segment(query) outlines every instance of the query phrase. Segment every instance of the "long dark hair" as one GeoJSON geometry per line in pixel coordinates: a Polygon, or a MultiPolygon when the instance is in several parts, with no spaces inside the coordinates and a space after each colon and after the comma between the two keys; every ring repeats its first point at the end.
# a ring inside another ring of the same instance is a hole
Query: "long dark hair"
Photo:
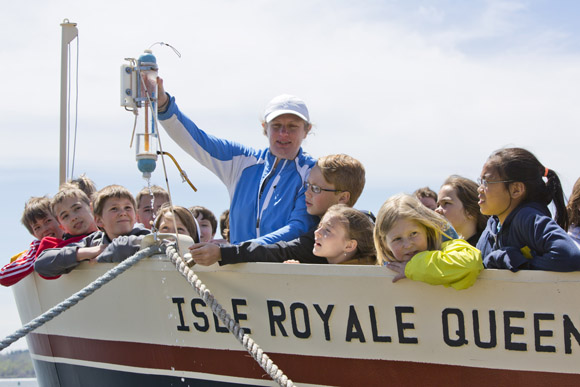
{"type": "Polygon", "coordinates": [[[574,185],[571,196],[569,199],[567,207],[569,220],[570,224],[574,224],[576,226],[580,226],[580,177],[574,185]]]}
{"type": "Polygon", "coordinates": [[[516,182],[522,182],[525,186],[526,190],[526,194],[522,202],[537,202],[546,205],[553,201],[556,211],[555,220],[563,229],[567,230],[569,223],[563,191],[560,180],[556,172],[543,166],[533,154],[525,149],[521,148],[504,148],[493,152],[486,163],[496,169],[501,179],[516,182]],[[546,182],[542,179],[544,177],[548,178],[546,182]]]}
{"type": "Polygon", "coordinates": [[[479,235],[486,227],[488,219],[488,216],[482,214],[478,202],[478,187],[477,183],[467,178],[457,175],[450,175],[442,185],[442,187],[447,185],[454,189],[458,199],[460,200],[464,208],[464,210],[476,220],[476,230],[479,235]]]}

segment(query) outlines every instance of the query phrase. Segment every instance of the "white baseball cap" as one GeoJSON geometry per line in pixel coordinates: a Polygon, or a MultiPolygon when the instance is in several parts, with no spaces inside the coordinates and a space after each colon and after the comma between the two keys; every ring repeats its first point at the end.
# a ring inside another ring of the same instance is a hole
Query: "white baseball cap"
{"type": "Polygon", "coordinates": [[[272,99],[268,104],[264,113],[264,119],[267,124],[277,117],[284,114],[294,114],[308,122],[310,122],[308,109],[304,101],[294,95],[283,94],[272,99]]]}

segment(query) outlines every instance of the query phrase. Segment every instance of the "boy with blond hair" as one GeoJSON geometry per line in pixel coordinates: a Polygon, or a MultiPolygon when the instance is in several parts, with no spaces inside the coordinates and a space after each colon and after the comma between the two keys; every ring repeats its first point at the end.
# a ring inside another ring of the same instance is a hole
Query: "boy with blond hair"
{"type": "Polygon", "coordinates": [[[0,269],[0,284],[4,286],[10,286],[16,283],[33,271],[35,261],[38,249],[43,238],[48,237],[61,238],[63,234],[58,222],[50,211],[50,199],[45,196],[43,197],[32,197],[26,202],[21,222],[35,238],[31,243],[28,249],[12,257],[9,263],[0,269]]]}
{"type": "Polygon", "coordinates": [[[89,235],[78,242],[58,249],[48,249],[42,252],[37,259],[34,268],[41,276],[53,277],[70,272],[83,261],[120,262],[138,251],[142,237],[151,232],[139,224],[135,225],[136,214],[135,209],[136,205],[134,197],[126,188],[118,185],[110,185],[97,192],[93,202],[93,208],[94,218],[99,230],[89,235]]]}
{"type": "MultiPolygon", "coordinates": [[[[312,169],[305,185],[306,189],[305,198],[308,213],[321,218],[333,204],[344,204],[350,207],[354,205],[360,196],[365,184],[365,170],[363,166],[356,158],[343,154],[336,154],[319,158],[312,169]]],[[[314,239],[314,228],[300,237],[290,241],[282,241],[268,245],[262,245],[251,242],[245,242],[239,245],[228,245],[220,246],[210,243],[202,243],[191,246],[190,251],[194,262],[203,265],[210,265],[217,262],[221,265],[244,262],[283,262],[289,260],[295,260],[305,263],[327,263],[327,259],[313,255],[314,239]]]]}
{"type": "Polygon", "coordinates": [[[144,187],[136,196],[137,209],[136,214],[137,222],[143,224],[146,229],[152,229],[153,221],[160,208],[164,203],[169,202],[169,195],[167,191],[161,187],[156,185],[150,187],[144,187]],[[153,205],[152,202],[152,196],[153,194],[153,205]]]}

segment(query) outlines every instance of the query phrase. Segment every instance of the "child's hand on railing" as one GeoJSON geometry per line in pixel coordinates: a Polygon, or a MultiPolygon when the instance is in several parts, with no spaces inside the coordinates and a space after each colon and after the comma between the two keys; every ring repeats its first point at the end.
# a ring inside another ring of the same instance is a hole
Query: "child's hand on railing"
{"type": "Polygon", "coordinates": [[[405,271],[405,267],[406,269],[407,262],[386,262],[386,267],[393,271],[397,273],[397,274],[393,279],[393,283],[398,281],[404,278],[406,278],[405,271]]]}

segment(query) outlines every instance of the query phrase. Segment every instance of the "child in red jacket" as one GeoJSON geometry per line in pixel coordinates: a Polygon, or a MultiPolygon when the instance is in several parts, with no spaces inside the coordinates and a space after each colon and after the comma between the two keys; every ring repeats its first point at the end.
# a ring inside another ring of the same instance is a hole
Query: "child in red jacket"
{"type": "Polygon", "coordinates": [[[53,215],[50,209],[50,199],[47,197],[32,197],[26,202],[21,222],[35,238],[31,243],[28,249],[12,257],[9,263],[0,269],[0,284],[4,286],[11,286],[33,271],[36,256],[41,240],[45,237],[62,238],[63,233],[56,218],[53,215]]]}
{"type": "MultiPolygon", "coordinates": [[[[39,239],[33,242],[29,251],[18,259],[5,266],[1,270],[0,283],[5,286],[9,286],[15,284],[34,270],[34,264],[38,256],[45,250],[51,248],[60,248],[77,241],[98,230],[92,214],[89,199],[85,193],[73,185],[65,184],[50,202],[50,208],[44,221],[49,220],[48,224],[57,226],[44,228],[53,232],[45,232],[38,235],[34,234],[39,239]]],[[[45,211],[49,208],[45,207],[45,211]]]]}

